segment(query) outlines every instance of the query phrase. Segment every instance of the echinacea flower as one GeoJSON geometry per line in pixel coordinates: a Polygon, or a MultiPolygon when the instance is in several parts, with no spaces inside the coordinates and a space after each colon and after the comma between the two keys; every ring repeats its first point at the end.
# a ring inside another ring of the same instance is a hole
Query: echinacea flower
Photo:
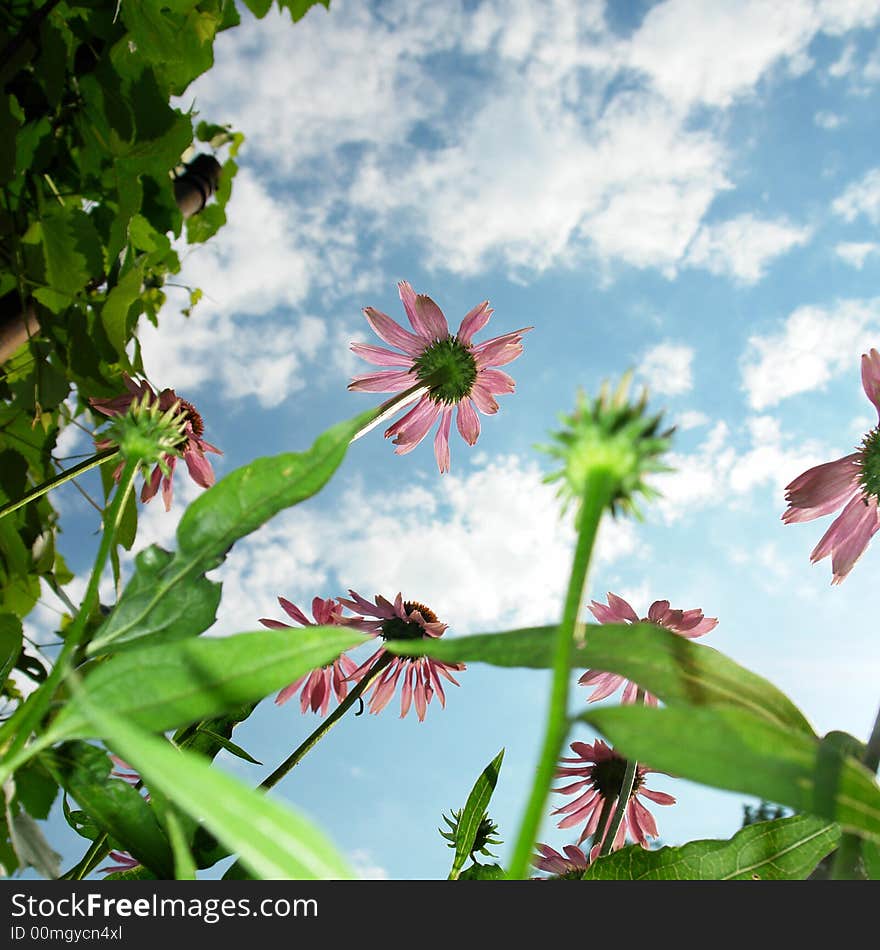
{"type": "MultiPolygon", "coordinates": [[[[836,460],[815,466],[803,473],[786,486],[785,497],[788,507],[781,517],[786,524],[805,522],[831,513],[842,507],[842,512],[832,523],[810,555],[811,562],[815,563],[831,554],[832,562],[832,584],[839,584],[848,575],[880,526],[878,503],[880,496],[880,424],[866,434],[855,452],[836,460]]],[[[861,375],[864,392],[876,409],[880,420],[880,353],[873,348],[861,357],[861,375]]]]}
{"type": "MultiPolygon", "coordinates": [[[[599,738],[594,743],[574,742],[569,746],[576,756],[562,758],[560,762],[572,764],[557,767],[556,777],[576,777],[577,781],[553,791],[562,794],[575,794],[577,798],[552,813],[566,815],[557,825],[561,830],[584,823],[577,845],[581,845],[589,836],[594,836],[589,859],[594,861],[600,851],[610,819],[616,808],[626,768],[627,761],[599,738]],[[594,835],[600,831],[602,836],[597,839],[594,835]],[[599,829],[600,822],[604,822],[604,827],[599,829]]],[[[665,793],[644,788],[646,774],[656,771],[638,763],[635,778],[623,817],[610,850],[616,850],[624,846],[627,830],[636,843],[647,850],[649,837],[656,838],[658,833],[654,818],[638,797],[643,796],[660,805],[673,805],[676,798],[665,793]]]]}
{"type": "MultiPolygon", "coordinates": [[[[640,619],[630,604],[622,598],[609,592],[607,596],[608,605],[593,601],[588,608],[601,624],[611,624],[649,622],[666,628],[683,637],[691,639],[702,636],[717,627],[718,619],[705,617],[700,609],[683,610],[671,609],[669,600],[659,600],[652,603],[646,617],[640,619]]],[[[637,700],[638,685],[617,674],[599,671],[586,671],[577,682],[581,685],[592,685],[596,687],[588,698],[588,702],[594,702],[608,697],[625,683],[622,699],[623,704],[633,703],[637,700]]],[[[657,706],[657,697],[649,692],[644,692],[645,704],[657,706]]]]}
{"type": "MultiPolygon", "coordinates": [[[[176,448],[177,454],[167,453],[163,455],[144,484],[141,493],[141,501],[147,503],[157,494],[161,483],[163,499],[166,511],[170,510],[173,497],[173,477],[178,455],[182,456],[192,480],[205,489],[215,483],[214,473],[205,453],[223,454],[220,450],[203,439],[204,424],[201,416],[191,403],[177,396],[173,389],[165,388],[158,395],[146,381],[139,382],[123,373],[123,382],[129,393],[109,399],[90,399],[90,406],[107,417],[121,417],[126,415],[133,404],[143,403],[155,405],[163,413],[177,406],[182,419],[182,431],[180,444],[176,448]]],[[[113,440],[96,440],[96,447],[100,450],[114,446],[113,440]]],[[[122,469],[121,465],[114,474],[117,479],[122,469]]]]}
{"type": "MultiPolygon", "coordinates": [[[[442,706],[445,707],[445,694],[441,680],[441,676],[455,685],[460,685],[449,671],[463,671],[465,664],[448,663],[425,656],[395,656],[381,647],[353,673],[351,679],[358,679],[367,674],[380,660],[389,663],[370,687],[369,710],[376,715],[388,705],[396,690],[398,682],[402,680],[401,701],[401,718],[405,717],[413,703],[419,720],[424,721],[427,707],[436,693],[442,706]]],[[[372,603],[350,589],[351,600],[339,598],[339,603],[372,619],[360,625],[359,629],[377,634],[384,640],[405,640],[438,638],[446,631],[447,625],[439,621],[431,609],[415,601],[404,601],[400,592],[392,603],[378,594],[372,603]]]]}
{"type": "Polygon", "coordinates": [[[537,869],[542,870],[560,878],[580,879],[589,865],[589,860],[582,850],[574,845],[568,845],[563,848],[564,854],[558,852],[547,844],[537,843],[539,853],[534,856],[533,864],[537,869]]]}
{"type": "Polygon", "coordinates": [[[428,389],[410,410],[386,430],[385,438],[394,437],[395,453],[401,455],[409,452],[421,442],[438,419],[439,424],[434,443],[435,456],[441,473],[448,472],[450,465],[449,436],[454,411],[459,432],[466,443],[472,446],[477,442],[482,427],[475,408],[485,415],[495,414],[499,407],[495,396],[514,392],[515,384],[511,376],[496,368],[514,361],[522,352],[522,335],[532,328],[524,328],[475,344],[472,337],[487,324],[493,312],[486,300],[474,308],[462,319],[457,335],[451,334],[444,314],[430,297],[415,293],[409,282],[401,281],[398,285],[399,294],[414,333],[402,327],[387,315],[370,307],[363,309],[367,320],[380,339],[403,352],[363,343],[352,343],[351,348],[357,355],[374,364],[394,368],[356,376],[348,386],[350,391],[377,392],[401,392],[420,384],[428,389]]]}
{"type": "MultiPolygon", "coordinates": [[[[350,679],[357,669],[356,663],[343,653],[334,661],[300,677],[279,692],[275,700],[278,705],[284,704],[302,687],[300,698],[301,709],[304,714],[308,708],[324,717],[327,713],[332,692],[340,703],[347,697],[350,679]]],[[[302,626],[359,626],[358,621],[363,618],[347,618],[342,615],[342,605],[334,599],[315,597],[312,602],[313,621],[309,619],[298,606],[280,596],[277,601],[288,616],[302,626]]],[[[263,617],[259,622],[270,629],[292,628],[290,624],[263,617]]]]}
{"type": "Polygon", "coordinates": [[[115,865],[103,867],[99,869],[99,873],[109,874],[120,873],[133,870],[141,866],[139,861],[127,852],[113,850],[109,852],[109,857],[116,862],[115,865]]]}

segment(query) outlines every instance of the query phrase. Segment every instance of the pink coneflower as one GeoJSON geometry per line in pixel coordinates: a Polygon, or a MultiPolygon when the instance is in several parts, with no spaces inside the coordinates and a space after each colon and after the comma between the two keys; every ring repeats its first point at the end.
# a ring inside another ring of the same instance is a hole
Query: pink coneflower
{"type": "Polygon", "coordinates": [[[377,365],[397,368],[356,376],[349,385],[348,390],[370,392],[402,392],[419,383],[429,388],[409,411],[386,430],[385,437],[394,437],[395,454],[404,454],[415,448],[425,437],[436,421],[440,420],[434,443],[435,455],[441,474],[450,468],[449,436],[453,412],[457,408],[456,423],[461,436],[470,445],[476,444],[481,427],[475,408],[487,416],[496,413],[499,407],[494,396],[514,392],[515,384],[511,376],[496,368],[515,360],[522,352],[521,336],[532,327],[525,328],[474,344],[471,338],[487,324],[493,312],[487,300],[472,309],[463,319],[456,335],[451,334],[444,314],[430,297],[415,293],[409,282],[401,281],[398,285],[399,293],[414,333],[398,325],[392,318],[370,307],[363,309],[368,322],[379,337],[402,352],[364,343],[354,343],[350,346],[356,354],[377,365]]]}
{"type": "MultiPolygon", "coordinates": [[[[576,756],[562,758],[561,762],[574,764],[557,768],[556,777],[578,777],[578,781],[554,790],[561,794],[577,794],[576,799],[552,813],[566,815],[557,827],[564,829],[584,823],[577,845],[598,832],[600,822],[605,822],[600,840],[594,839],[590,854],[591,862],[598,856],[611,817],[617,805],[627,761],[601,740],[597,739],[595,743],[574,742],[569,746],[576,756]]],[[[612,850],[622,848],[628,830],[637,843],[644,848],[648,848],[647,839],[659,837],[653,817],[639,799],[641,795],[661,805],[675,804],[675,798],[665,793],[644,788],[645,775],[655,771],[638,763],[633,785],[623,818],[613,841],[612,850]]]]}
{"type": "MultiPolygon", "coordinates": [[[[718,622],[717,618],[707,618],[699,608],[685,611],[670,608],[669,600],[652,602],[646,618],[641,618],[641,622],[650,622],[666,628],[686,638],[697,638],[714,629],[718,622]]],[[[580,685],[592,685],[596,687],[588,698],[589,703],[606,698],[616,691],[622,684],[626,683],[622,696],[622,702],[626,704],[636,702],[638,685],[617,674],[598,671],[588,671],[577,680],[580,685]]],[[[600,623],[639,623],[640,619],[629,603],[621,597],[609,592],[607,596],[608,605],[593,601],[588,608],[600,623]]],[[[645,691],[645,704],[657,706],[657,697],[645,691]]]]}
{"type": "Polygon", "coordinates": [[[99,873],[111,874],[114,873],[120,873],[136,869],[141,866],[139,861],[127,852],[119,851],[109,851],[109,857],[116,862],[115,865],[103,867],[99,869],[99,873]]]}
{"type": "MultiPolygon", "coordinates": [[[[224,454],[220,450],[203,439],[204,424],[201,416],[191,403],[177,396],[173,389],[164,389],[157,395],[146,381],[138,382],[123,373],[123,382],[129,394],[107,399],[90,399],[90,405],[99,412],[110,417],[124,416],[134,402],[138,402],[147,397],[164,412],[177,404],[185,419],[183,430],[184,441],[179,448],[191,478],[200,486],[206,488],[214,484],[215,479],[214,472],[204,453],[224,454]]],[[[141,501],[147,503],[157,494],[161,482],[163,499],[166,511],[170,510],[173,496],[173,476],[178,456],[167,453],[163,458],[166,471],[158,463],[142,487],[141,501]]],[[[110,440],[96,440],[96,447],[100,450],[110,448],[114,443],[110,440]]],[[[115,475],[117,479],[122,469],[121,464],[115,475]]]]}
{"type": "MultiPolygon", "coordinates": [[[[880,526],[878,499],[880,495],[880,424],[865,435],[857,451],[842,458],[810,468],[785,487],[785,499],[789,506],[781,517],[786,524],[804,522],[829,514],[843,506],[843,511],[832,523],[810,555],[811,562],[816,563],[830,554],[832,559],[833,584],[839,584],[851,570],[880,526]]],[[[861,356],[861,373],[863,389],[880,416],[880,353],[875,349],[861,356]]]]}
{"type": "MultiPolygon", "coordinates": [[[[358,667],[347,655],[342,654],[336,660],[297,679],[279,692],[275,700],[278,705],[284,704],[302,687],[300,698],[301,709],[304,714],[308,708],[324,717],[328,711],[331,693],[335,693],[338,702],[342,702],[347,696],[350,680],[358,667]]],[[[288,616],[302,626],[355,626],[362,629],[369,629],[360,623],[360,617],[344,618],[342,604],[333,598],[315,597],[312,602],[313,621],[308,619],[300,608],[283,597],[279,597],[278,602],[288,616]]],[[[263,617],[259,622],[265,626],[274,629],[291,628],[290,624],[263,617]]]]}
{"type": "Polygon", "coordinates": [[[568,845],[563,848],[564,854],[558,852],[547,844],[537,843],[539,853],[534,856],[533,865],[538,869],[562,878],[580,879],[589,865],[589,860],[582,850],[574,845],[568,845]]]}
{"type": "MultiPolygon", "coordinates": [[[[466,668],[464,664],[448,663],[427,657],[395,656],[370,688],[369,708],[371,713],[377,714],[388,705],[394,694],[399,680],[403,681],[401,696],[401,718],[405,717],[414,702],[418,720],[424,721],[427,707],[436,693],[442,706],[445,707],[445,695],[440,676],[459,686],[450,671],[461,671],[466,668]]],[[[438,621],[436,614],[428,607],[415,601],[404,601],[399,592],[393,603],[378,594],[372,604],[351,589],[351,600],[340,598],[340,603],[374,620],[366,622],[360,629],[372,632],[386,640],[404,640],[438,638],[446,631],[447,625],[438,621]]],[[[351,678],[358,679],[371,670],[380,659],[393,656],[381,647],[357,669],[351,678]]]]}

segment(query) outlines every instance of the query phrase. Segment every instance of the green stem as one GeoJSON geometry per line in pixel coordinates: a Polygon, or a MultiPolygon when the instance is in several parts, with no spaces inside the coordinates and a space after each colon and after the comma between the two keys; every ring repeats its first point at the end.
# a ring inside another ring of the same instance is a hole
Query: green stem
{"type": "MultiPolygon", "coordinates": [[[[636,760],[630,758],[627,762],[622,779],[615,810],[606,834],[601,840],[602,844],[599,856],[604,856],[610,853],[613,843],[624,817],[634,787],[638,764],[636,760]]],[[[641,704],[645,695],[644,689],[637,688],[635,703],[641,704]]]]}
{"type": "Polygon", "coordinates": [[[624,817],[627,806],[629,802],[636,776],[637,766],[636,760],[631,759],[627,761],[615,810],[608,827],[607,832],[602,840],[602,844],[599,855],[601,857],[609,854],[613,846],[614,841],[624,817]]]}
{"type": "Polygon", "coordinates": [[[348,710],[383,669],[395,659],[394,655],[387,653],[376,662],[372,668],[354,687],[348,695],[329,716],[322,720],[321,724],[303,741],[286,760],[282,763],[260,784],[260,788],[269,790],[279,783],[299,762],[308,752],[336,723],[348,710]]]}
{"type": "Polygon", "coordinates": [[[80,861],[68,871],[61,876],[60,880],[83,880],[105,856],[109,853],[108,836],[107,832],[102,832],[96,838],[80,861]]]}
{"type": "Polygon", "coordinates": [[[128,494],[132,490],[140,462],[136,459],[126,462],[113,500],[105,514],[103,533],[90,578],[80,609],[65,633],[64,645],[50,673],[39,689],[30,695],[0,730],[0,749],[5,760],[0,767],[0,784],[11,774],[10,761],[17,761],[14,757],[24,746],[48,710],[58,686],[68,674],[77,649],[85,638],[90,618],[99,601],[99,583],[116,536],[128,494]]]}
{"type": "MultiPolygon", "coordinates": [[[[861,837],[851,833],[844,833],[841,837],[839,845],[835,855],[830,877],[835,880],[846,880],[863,879],[865,875],[860,869],[861,859],[861,837]]],[[[880,763],[880,710],[878,710],[872,732],[862,757],[862,762],[872,773],[876,773],[880,763]]]]}
{"type": "Polygon", "coordinates": [[[423,383],[419,382],[381,404],[376,410],[374,418],[357,432],[351,439],[351,443],[359,439],[373,429],[396,413],[400,409],[421,397],[428,389],[423,383]]]}
{"type": "Polygon", "coordinates": [[[15,511],[53,489],[75,478],[113,458],[119,454],[119,449],[113,448],[98,453],[75,466],[46,481],[32,489],[21,498],[0,507],[0,518],[5,516],[15,511]]]}
{"type": "Polygon", "coordinates": [[[592,552],[601,518],[613,494],[615,479],[606,470],[597,470],[588,481],[578,516],[578,538],[570,576],[562,620],[557,630],[549,708],[542,749],[531,791],[521,823],[508,874],[509,879],[523,879],[527,877],[535,842],[562,746],[568,731],[568,693],[576,634],[583,635],[584,623],[578,620],[592,552]]]}

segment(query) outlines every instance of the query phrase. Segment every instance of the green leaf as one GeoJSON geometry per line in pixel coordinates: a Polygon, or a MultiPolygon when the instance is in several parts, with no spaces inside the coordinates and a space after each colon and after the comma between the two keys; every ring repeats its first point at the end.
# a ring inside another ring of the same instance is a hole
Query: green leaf
{"type": "Polygon", "coordinates": [[[484,865],[478,863],[474,863],[462,872],[458,879],[461,880],[502,880],[506,879],[506,873],[502,867],[496,864],[484,865]]]}
{"type": "Polygon", "coordinates": [[[606,735],[622,754],[660,770],[712,786],[755,795],[838,823],[842,829],[880,841],[880,788],[868,770],[851,756],[840,755],[834,743],[824,743],[793,729],[783,728],[736,708],[662,707],[625,706],[592,709],[578,717],[606,735]]]}
{"type": "MultiPolygon", "coordinates": [[[[670,705],[707,706],[737,706],[776,724],[792,727],[808,735],[814,734],[805,717],[785,695],[765,679],[743,668],[713,648],[693,642],[653,623],[586,625],[585,642],[574,651],[573,667],[615,672],[637,683],[670,705]]],[[[542,627],[480,635],[419,641],[391,641],[386,646],[390,651],[405,655],[428,655],[450,662],[483,662],[502,667],[552,668],[555,627],[542,627]]]]}
{"type": "Polygon", "coordinates": [[[288,10],[294,23],[299,21],[311,8],[320,4],[327,9],[329,9],[330,0],[278,0],[278,5],[281,10],[288,10]]]}
{"type": "Polygon", "coordinates": [[[165,813],[164,822],[174,854],[175,868],[175,879],[180,880],[196,880],[196,869],[180,819],[173,810],[169,809],[165,813]]]}
{"type": "Polygon", "coordinates": [[[248,762],[259,766],[264,764],[253,757],[244,749],[229,739],[218,734],[209,729],[201,728],[199,733],[213,740],[219,746],[234,756],[248,762]]]}
{"type": "Polygon", "coordinates": [[[244,0],[245,4],[248,8],[257,18],[261,19],[265,17],[272,5],[272,0],[244,0]]]}
{"type": "Polygon", "coordinates": [[[82,692],[68,701],[50,728],[54,739],[94,736],[88,709],[93,705],[150,731],[163,731],[221,715],[242,704],[261,699],[311,671],[334,661],[341,653],[368,640],[366,636],[343,626],[314,627],[291,630],[266,630],[220,638],[198,638],[121,653],[100,664],[85,678],[82,692]]]}
{"type": "MultiPolygon", "coordinates": [[[[135,789],[123,781],[110,777],[111,763],[105,750],[79,742],[65,744],[54,752],[54,764],[60,782],[68,793],[99,826],[142,863],[164,880],[172,877],[174,864],[171,850],[152,809],[135,789]]],[[[43,759],[48,765],[51,756],[44,754],[43,759]]]]}
{"type": "Polygon", "coordinates": [[[353,877],[351,872],[329,841],[314,825],[293,811],[217,769],[193,754],[182,751],[92,706],[90,712],[94,721],[94,731],[104,734],[117,753],[139,771],[148,787],[159,791],[182,810],[197,819],[222,842],[239,854],[240,859],[259,879],[341,879],[353,877]]]}
{"type": "Polygon", "coordinates": [[[456,828],[455,841],[455,854],[449,880],[457,879],[466,859],[473,851],[477,833],[496,785],[504,755],[503,748],[483,771],[472,788],[456,828]]]}
{"type": "Polygon", "coordinates": [[[48,818],[52,806],[58,794],[59,789],[58,784],[37,759],[29,763],[16,771],[15,776],[15,800],[35,819],[44,820],[48,818]]]}
{"type": "Polygon", "coordinates": [[[70,303],[73,297],[80,292],[91,278],[102,273],[102,260],[100,240],[88,215],[79,209],[53,203],[48,205],[41,217],[41,237],[46,267],[46,276],[50,289],[70,303]]]}
{"type": "Polygon", "coordinates": [[[10,613],[0,613],[0,686],[1,688],[17,662],[22,650],[23,642],[23,635],[22,624],[18,617],[10,613]]]}
{"type": "Polygon", "coordinates": [[[17,101],[13,96],[0,94],[0,185],[6,184],[14,176],[16,160],[16,139],[17,131],[21,123],[21,117],[17,101]]]}
{"type": "Polygon", "coordinates": [[[862,839],[861,844],[861,852],[867,878],[871,880],[880,880],[880,845],[873,841],[866,839],[862,839]]]}
{"type": "Polygon", "coordinates": [[[636,844],[596,860],[583,875],[583,880],[804,880],[822,859],[836,847],[840,834],[838,826],[812,816],[796,815],[788,818],[752,824],[742,829],[729,840],[705,840],[693,841],[681,847],[664,847],[657,850],[645,850],[636,844]]]}
{"type": "Polygon", "coordinates": [[[220,565],[235,541],[257,529],[277,513],[312,496],[323,487],[341,463],[353,436],[376,415],[376,410],[370,410],[348,421],[339,423],[320,436],[309,451],[259,459],[231,473],[197,498],[187,509],[177,528],[178,552],[173,556],[155,547],[136,558],[136,570],[112,614],[93,639],[87,652],[92,655],[105,651],[112,643],[114,650],[196,636],[213,623],[220,587],[204,578],[204,574],[220,565]]]}
{"type": "Polygon", "coordinates": [[[140,297],[143,276],[142,269],[136,266],[127,271],[109,293],[101,311],[101,320],[108,338],[121,361],[126,359],[125,348],[130,336],[129,313],[132,306],[140,297]]]}

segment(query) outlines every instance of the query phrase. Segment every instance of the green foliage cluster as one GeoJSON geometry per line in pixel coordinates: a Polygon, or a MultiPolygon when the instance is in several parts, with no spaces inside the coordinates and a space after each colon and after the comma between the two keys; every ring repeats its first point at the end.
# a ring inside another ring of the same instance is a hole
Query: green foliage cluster
{"type": "MultiPolygon", "coordinates": [[[[213,65],[215,37],[241,22],[234,0],[11,0],[0,8],[0,508],[72,466],[57,453],[58,434],[86,410],[90,399],[118,395],[123,373],[146,375],[136,332],[143,317],[157,326],[168,286],[180,270],[179,247],[208,241],[225,222],[242,134],[202,118],[184,96],[191,83],[213,65]],[[199,213],[184,217],[175,199],[175,181],[197,154],[220,155],[222,163],[216,194],[199,213]]],[[[55,546],[61,525],[48,495],[44,495],[0,520],[0,700],[12,709],[22,698],[10,675],[15,669],[37,687],[47,679],[46,663],[26,650],[21,622],[36,605],[43,584],[61,594],[73,577],[55,546]]],[[[6,824],[28,814],[43,819],[54,778],[34,764],[6,812],[6,824]],[[44,794],[37,804],[27,799],[29,787],[40,781],[44,794]]],[[[136,533],[136,504],[130,496],[117,542],[130,548],[136,533]]],[[[308,0],[280,0],[279,5],[298,21],[313,3],[308,0]]],[[[181,315],[163,312],[163,322],[189,318],[202,290],[189,287],[189,303],[181,315]]],[[[8,874],[19,862],[8,841],[0,860],[8,874]]],[[[113,488],[112,464],[101,469],[106,502],[113,488]]],[[[246,4],[258,17],[267,15],[270,1],[246,4]]],[[[103,615],[98,611],[89,623],[99,625],[103,615]]],[[[62,638],[71,618],[62,621],[62,638]]]]}

